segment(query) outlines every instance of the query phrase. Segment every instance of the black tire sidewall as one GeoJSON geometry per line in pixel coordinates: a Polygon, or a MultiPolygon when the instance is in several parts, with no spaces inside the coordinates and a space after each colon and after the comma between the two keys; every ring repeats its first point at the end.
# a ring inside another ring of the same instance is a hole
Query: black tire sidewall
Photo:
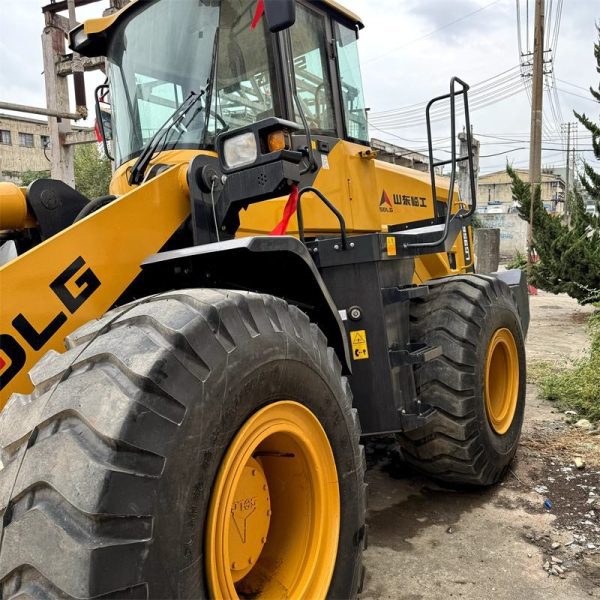
{"type": "Polygon", "coordinates": [[[225,366],[215,369],[198,394],[198,402],[189,408],[181,431],[168,458],[158,494],[159,506],[155,519],[153,544],[145,566],[146,578],[150,586],[150,597],[209,597],[209,589],[205,574],[204,534],[212,489],[221,463],[235,435],[252,414],[270,403],[282,400],[293,400],[306,406],[320,420],[332,447],[338,472],[341,509],[340,537],[335,570],[329,593],[331,598],[348,598],[354,594],[355,571],[361,559],[361,546],[357,531],[362,525],[361,506],[362,480],[349,474],[360,472],[358,441],[352,426],[351,410],[346,404],[343,380],[327,361],[327,356],[316,356],[298,340],[289,340],[287,358],[279,349],[281,340],[262,334],[236,349],[228,358],[226,369],[229,376],[224,376],[225,366]]]}

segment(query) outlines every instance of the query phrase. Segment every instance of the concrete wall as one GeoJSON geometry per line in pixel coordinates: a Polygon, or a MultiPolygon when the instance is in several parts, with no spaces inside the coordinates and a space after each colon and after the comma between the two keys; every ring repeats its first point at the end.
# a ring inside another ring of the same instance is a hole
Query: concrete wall
{"type": "Polygon", "coordinates": [[[478,218],[484,228],[498,228],[500,231],[500,256],[503,258],[512,258],[518,250],[523,254],[527,249],[527,223],[514,213],[504,213],[500,214],[478,214],[478,218]]]}
{"type": "Polygon", "coordinates": [[[50,164],[43,151],[41,136],[49,136],[48,126],[46,122],[25,118],[0,115],[0,130],[10,131],[10,144],[0,144],[0,180],[8,180],[20,179],[19,175],[28,170],[37,171],[50,170],[50,164]],[[21,146],[19,138],[19,132],[33,134],[33,147],[21,146]]]}
{"type": "Polygon", "coordinates": [[[476,272],[484,274],[489,274],[498,271],[499,264],[500,230],[496,228],[478,228],[474,230],[474,247],[476,259],[476,272]]]}

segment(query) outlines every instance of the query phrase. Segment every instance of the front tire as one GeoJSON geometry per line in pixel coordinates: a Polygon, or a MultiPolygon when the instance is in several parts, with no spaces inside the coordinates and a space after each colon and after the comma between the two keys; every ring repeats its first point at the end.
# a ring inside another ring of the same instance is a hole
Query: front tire
{"type": "Polygon", "coordinates": [[[4,466],[0,474],[3,520],[0,566],[2,597],[153,598],[268,597],[316,597],[354,598],[361,581],[365,510],[364,461],[356,412],[351,407],[351,392],[336,357],[320,330],[298,309],[268,295],[212,290],[188,290],[164,294],[113,311],[69,336],[67,353],[47,355],[31,373],[37,388],[30,397],[14,395],[0,417],[0,435],[4,466]],[[307,510],[315,517],[297,521],[307,510]],[[231,519],[214,517],[219,510],[231,519]]]}
{"type": "Polygon", "coordinates": [[[441,346],[443,355],[417,368],[416,376],[418,398],[424,406],[435,409],[432,420],[422,428],[398,435],[399,447],[404,460],[419,470],[437,479],[451,483],[483,486],[493,484],[502,478],[517,450],[524,414],[526,382],[526,371],[524,341],[518,312],[508,286],[497,278],[475,275],[448,278],[430,282],[430,295],[411,304],[411,340],[433,346],[441,346]]]}

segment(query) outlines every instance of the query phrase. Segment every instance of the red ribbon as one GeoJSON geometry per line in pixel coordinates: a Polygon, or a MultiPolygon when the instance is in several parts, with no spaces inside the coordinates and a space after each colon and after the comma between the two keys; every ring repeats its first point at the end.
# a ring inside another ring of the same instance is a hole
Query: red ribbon
{"type": "Polygon", "coordinates": [[[258,0],[255,14],[251,23],[251,29],[255,29],[257,26],[264,12],[264,0],[258,0]]]}
{"type": "Polygon", "coordinates": [[[270,235],[285,235],[289,224],[290,219],[297,209],[298,201],[298,188],[297,184],[292,184],[292,190],[283,211],[282,219],[275,228],[271,231],[270,235]]]}
{"type": "Polygon", "coordinates": [[[103,137],[101,131],[100,125],[97,119],[95,122],[94,128],[94,132],[96,137],[97,142],[99,143],[103,141],[103,137]]]}

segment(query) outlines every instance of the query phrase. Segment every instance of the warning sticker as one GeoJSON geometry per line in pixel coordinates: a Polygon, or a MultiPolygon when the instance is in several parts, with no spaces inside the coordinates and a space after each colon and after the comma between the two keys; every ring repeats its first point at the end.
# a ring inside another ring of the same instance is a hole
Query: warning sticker
{"type": "Polygon", "coordinates": [[[397,252],[396,247],[396,238],[391,236],[387,237],[386,238],[387,252],[388,256],[396,256],[397,252]]]}
{"type": "Polygon", "coordinates": [[[352,356],[354,360],[361,360],[369,358],[368,349],[365,330],[359,330],[355,331],[351,331],[350,336],[352,351],[352,356]]]}

